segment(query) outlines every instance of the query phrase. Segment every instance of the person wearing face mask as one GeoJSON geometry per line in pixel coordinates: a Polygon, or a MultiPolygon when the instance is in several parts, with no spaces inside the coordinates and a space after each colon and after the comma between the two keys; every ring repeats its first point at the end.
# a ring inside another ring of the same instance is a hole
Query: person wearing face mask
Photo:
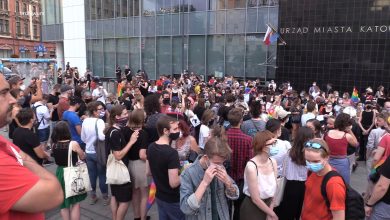
{"type": "Polygon", "coordinates": [[[73,96],[69,98],[69,102],[70,106],[68,110],[64,112],[62,116],[62,120],[68,122],[72,137],[72,141],[77,141],[81,148],[81,149],[85,150],[85,144],[81,139],[81,130],[82,124],[80,118],[77,113],[78,110],[82,101],[81,99],[75,96],[73,96]]]}
{"type": "MultiPolygon", "coordinates": [[[[121,160],[127,167],[129,163],[129,159],[127,155],[129,151],[138,139],[139,131],[135,131],[131,136],[128,142],[125,141],[125,137],[121,131],[121,129],[125,127],[128,121],[128,112],[123,105],[117,105],[112,108],[110,112],[109,123],[108,129],[104,132],[106,144],[108,145],[114,156],[116,160],[121,160]]],[[[112,219],[124,220],[129,207],[129,203],[132,198],[132,187],[130,182],[121,185],[113,184],[110,185],[112,197],[111,198],[110,204],[112,215],[112,219]]]]}
{"type": "Polygon", "coordinates": [[[96,139],[103,141],[105,140],[105,136],[103,132],[105,128],[105,124],[103,120],[100,119],[101,112],[104,112],[104,109],[100,102],[93,101],[88,103],[87,108],[89,114],[87,118],[83,120],[82,124],[81,135],[81,139],[86,145],[85,154],[86,152],[86,159],[92,190],[90,193],[90,204],[93,205],[97,202],[98,198],[96,194],[96,182],[99,177],[99,188],[102,194],[103,198],[103,205],[109,205],[108,188],[106,181],[106,170],[105,165],[98,163],[97,159],[97,155],[95,150],[96,146],[96,139]]]}
{"type": "Polygon", "coordinates": [[[325,176],[332,172],[337,172],[332,170],[332,167],[329,163],[329,156],[330,152],[327,144],[321,139],[313,139],[305,144],[304,154],[307,168],[310,172],[305,185],[305,192],[301,218],[303,220],[322,219],[326,220],[337,219],[345,219],[345,211],[346,187],[341,176],[334,176],[327,181],[326,188],[326,194],[330,205],[328,207],[321,191],[321,186],[325,176]]]}
{"type": "Polygon", "coordinates": [[[214,128],[211,137],[206,143],[204,151],[204,155],[198,156],[194,163],[182,173],[181,177],[180,196],[180,207],[186,216],[186,220],[196,220],[211,219],[230,220],[229,208],[227,199],[234,200],[238,199],[239,195],[239,190],[233,179],[228,175],[223,165],[224,161],[228,159],[232,151],[227,142],[222,128],[218,126],[219,127],[214,128]]]}
{"type": "Polygon", "coordinates": [[[197,154],[201,153],[201,151],[194,137],[190,135],[190,129],[188,125],[184,120],[180,120],[179,123],[180,134],[179,138],[175,141],[172,141],[171,146],[172,148],[176,149],[179,155],[179,157],[181,165],[185,163],[186,161],[193,162],[188,160],[194,158],[189,158],[191,153],[191,152],[197,154]]]}
{"type": "MultiPolygon", "coordinates": [[[[170,105],[171,99],[170,101],[170,96],[169,92],[165,91],[163,91],[162,96],[161,112],[162,113],[164,113],[168,112],[169,107],[170,109],[170,105]]],[[[157,104],[156,102],[155,104],[157,104]]]]}
{"type": "Polygon", "coordinates": [[[270,157],[270,152],[272,147],[276,141],[274,134],[269,131],[263,131],[256,134],[253,140],[253,145],[254,157],[249,160],[246,164],[244,175],[244,180],[243,193],[245,197],[240,208],[240,220],[249,220],[253,219],[266,220],[277,220],[278,218],[274,211],[273,197],[275,196],[277,185],[276,179],[278,175],[277,168],[277,164],[276,160],[270,157]]]}
{"type": "Polygon", "coordinates": [[[180,208],[180,180],[179,176],[180,162],[178,152],[170,146],[170,142],[176,140],[180,137],[180,132],[178,122],[174,118],[167,116],[162,116],[157,121],[156,125],[159,138],[156,142],[151,143],[148,147],[147,156],[147,165],[148,173],[151,174],[156,185],[156,202],[158,206],[159,219],[183,220],[186,218],[180,208]]]}
{"type": "Polygon", "coordinates": [[[336,118],[334,126],[335,129],[329,131],[325,134],[324,139],[329,147],[329,164],[337,170],[343,178],[346,183],[350,183],[350,162],[347,154],[348,144],[356,148],[359,144],[356,138],[352,131],[352,121],[350,115],[344,113],[340,113],[336,118]]]}
{"type": "Polygon", "coordinates": [[[270,149],[270,157],[271,157],[276,160],[277,164],[278,164],[277,168],[278,172],[278,176],[282,175],[283,163],[283,159],[288,151],[291,149],[291,145],[289,141],[286,141],[279,139],[281,135],[282,131],[282,127],[280,121],[276,119],[271,119],[267,121],[266,126],[266,130],[274,134],[275,139],[276,139],[275,143],[271,146],[269,147],[270,149]]]}

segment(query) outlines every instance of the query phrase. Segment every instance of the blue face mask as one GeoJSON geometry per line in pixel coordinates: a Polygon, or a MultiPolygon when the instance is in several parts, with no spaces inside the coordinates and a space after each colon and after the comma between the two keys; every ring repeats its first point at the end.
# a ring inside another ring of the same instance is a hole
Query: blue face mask
{"type": "Polygon", "coordinates": [[[272,145],[270,149],[269,154],[270,156],[274,156],[278,154],[279,152],[279,148],[278,148],[274,145],[272,145]]]}
{"type": "Polygon", "coordinates": [[[307,169],[315,173],[320,172],[323,168],[324,170],[324,164],[320,163],[322,162],[317,163],[313,163],[309,162],[306,159],[306,165],[307,169]]]}

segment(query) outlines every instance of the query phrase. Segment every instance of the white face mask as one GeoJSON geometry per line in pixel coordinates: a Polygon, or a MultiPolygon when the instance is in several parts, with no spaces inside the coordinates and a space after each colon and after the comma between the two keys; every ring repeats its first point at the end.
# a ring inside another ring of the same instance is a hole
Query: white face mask
{"type": "Polygon", "coordinates": [[[26,88],[26,87],[24,84],[20,86],[20,88],[23,92],[26,88]]]}

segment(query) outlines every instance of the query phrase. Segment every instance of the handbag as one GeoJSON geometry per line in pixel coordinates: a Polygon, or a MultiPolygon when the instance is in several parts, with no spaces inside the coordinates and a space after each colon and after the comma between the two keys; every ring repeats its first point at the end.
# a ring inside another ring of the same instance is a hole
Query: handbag
{"type": "Polygon", "coordinates": [[[286,165],[287,155],[283,162],[283,171],[282,175],[276,178],[277,187],[276,192],[274,198],[274,203],[275,207],[279,206],[283,199],[284,193],[285,188],[287,180],[286,177],[286,171],[285,167],[286,165]]]}
{"type": "Polygon", "coordinates": [[[72,149],[71,144],[69,144],[68,157],[68,167],[64,168],[64,176],[65,194],[65,198],[69,198],[70,197],[87,193],[87,192],[92,190],[91,186],[87,167],[86,163],[81,163],[76,166],[73,166],[72,159],[72,149]]]}
{"type": "Polygon", "coordinates": [[[130,180],[130,176],[129,171],[127,167],[123,162],[122,160],[118,160],[116,159],[111,151],[110,155],[108,157],[107,163],[106,180],[106,184],[110,184],[119,185],[125,184],[131,182],[130,180]]]}
{"type": "Polygon", "coordinates": [[[95,127],[96,139],[94,147],[95,145],[95,150],[97,158],[97,163],[98,163],[104,167],[105,167],[107,163],[108,154],[107,145],[106,147],[106,142],[104,141],[99,140],[98,132],[97,123],[99,119],[97,119],[95,123],[95,127]]]}

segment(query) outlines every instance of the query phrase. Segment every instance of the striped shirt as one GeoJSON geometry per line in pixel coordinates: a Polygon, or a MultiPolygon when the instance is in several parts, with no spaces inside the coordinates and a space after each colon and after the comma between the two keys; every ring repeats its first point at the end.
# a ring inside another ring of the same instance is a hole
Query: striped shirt
{"type": "Polygon", "coordinates": [[[306,166],[302,165],[299,165],[293,162],[291,158],[287,153],[286,156],[284,158],[286,165],[287,166],[283,167],[283,173],[284,173],[287,180],[304,181],[306,181],[307,177],[308,170],[307,170],[306,166]]]}

